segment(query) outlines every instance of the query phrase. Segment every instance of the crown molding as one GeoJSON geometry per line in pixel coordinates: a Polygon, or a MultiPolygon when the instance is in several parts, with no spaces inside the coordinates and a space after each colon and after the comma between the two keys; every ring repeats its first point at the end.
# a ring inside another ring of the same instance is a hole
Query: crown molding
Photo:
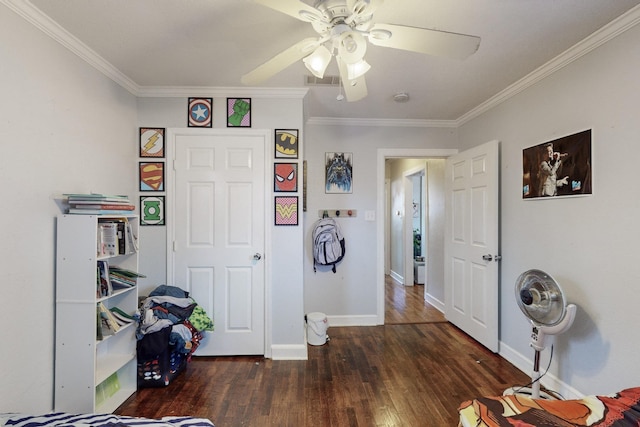
{"type": "Polygon", "coordinates": [[[519,93],[584,56],[595,49],[640,23],[640,5],[635,7],[576,44],[564,52],[497,94],[485,101],[456,120],[456,125],[460,126],[486,112],[519,93]]]}
{"type": "MultiPolygon", "coordinates": [[[[389,119],[310,117],[306,123],[310,124],[344,126],[414,127],[432,127],[456,128],[479,116],[573,62],[612,39],[640,23],[640,4],[548,62],[455,120],[389,119]]],[[[189,96],[195,92],[223,97],[229,95],[262,98],[304,98],[309,88],[260,88],[242,87],[238,88],[202,87],[162,87],[140,86],[34,6],[29,1],[19,0],[0,0],[0,4],[3,4],[109,78],[137,97],[172,97],[189,96]]]]}
{"type": "Polygon", "coordinates": [[[12,0],[0,0],[0,2],[47,35],[65,47],[73,53],[134,95],[139,91],[139,86],[133,81],[121,72],[99,55],[39,10],[28,1],[12,0]]]}
{"type": "Polygon", "coordinates": [[[447,120],[404,119],[384,119],[362,118],[348,118],[326,117],[310,117],[306,123],[312,125],[352,126],[401,127],[439,128],[457,128],[457,121],[447,120]]]}
{"type": "Polygon", "coordinates": [[[264,98],[305,98],[309,88],[267,88],[245,87],[168,87],[140,86],[86,45],[42,12],[29,1],[17,0],[0,0],[0,4],[5,5],[28,22],[76,55],[84,61],[121,86],[136,97],[171,97],[192,96],[194,92],[200,95],[245,97],[264,98]]]}
{"type": "Polygon", "coordinates": [[[212,97],[227,97],[231,96],[236,97],[268,98],[275,99],[301,99],[305,97],[308,92],[308,88],[283,88],[277,87],[269,88],[247,87],[233,87],[181,86],[170,87],[168,86],[140,86],[135,96],[142,97],[188,97],[197,92],[198,96],[208,95],[212,97]]]}

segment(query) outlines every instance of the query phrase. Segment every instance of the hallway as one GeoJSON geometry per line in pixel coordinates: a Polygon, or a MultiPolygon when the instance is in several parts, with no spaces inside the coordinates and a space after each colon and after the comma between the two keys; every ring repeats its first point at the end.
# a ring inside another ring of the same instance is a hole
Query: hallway
{"type": "Polygon", "coordinates": [[[446,322],[444,315],[438,310],[426,302],[424,298],[424,285],[417,285],[406,287],[398,283],[387,275],[385,278],[385,325],[409,324],[430,323],[446,322]]]}

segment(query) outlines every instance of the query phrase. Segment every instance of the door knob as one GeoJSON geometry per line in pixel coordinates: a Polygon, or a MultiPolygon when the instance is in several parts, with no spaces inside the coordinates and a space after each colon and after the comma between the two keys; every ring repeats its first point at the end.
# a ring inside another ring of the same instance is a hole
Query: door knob
{"type": "Polygon", "coordinates": [[[483,260],[488,261],[492,261],[493,258],[492,255],[488,254],[487,255],[483,255],[482,258],[483,260]]]}
{"type": "Polygon", "coordinates": [[[261,259],[262,257],[263,256],[259,253],[255,253],[253,257],[254,260],[257,261],[261,259]]]}

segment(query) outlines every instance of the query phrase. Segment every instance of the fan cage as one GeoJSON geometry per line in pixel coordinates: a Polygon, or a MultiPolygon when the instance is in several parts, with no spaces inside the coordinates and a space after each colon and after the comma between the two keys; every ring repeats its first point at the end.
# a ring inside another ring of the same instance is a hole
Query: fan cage
{"type": "Polygon", "coordinates": [[[564,294],[559,284],[549,275],[543,271],[534,269],[525,272],[519,276],[516,282],[515,293],[517,303],[523,313],[535,323],[541,326],[553,326],[561,322],[565,314],[565,307],[564,294]]]}

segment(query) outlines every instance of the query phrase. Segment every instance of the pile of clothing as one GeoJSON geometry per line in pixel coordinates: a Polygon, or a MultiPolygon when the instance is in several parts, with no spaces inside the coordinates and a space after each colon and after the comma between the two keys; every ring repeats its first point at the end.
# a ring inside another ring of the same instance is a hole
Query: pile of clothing
{"type": "Polygon", "coordinates": [[[136,334],[138,341],[138,358],[151,358],[164,352],[170,345],[173,350],[183,354],[189,359],[200,343],[203,331],[214,331],[214,325],[212,320],[205,311],[193,298],[189,297],[189,293],[178,287],[167,285],[160,285],[143,301],[140,309],[141,313],[141,320],[136,334]]]}

